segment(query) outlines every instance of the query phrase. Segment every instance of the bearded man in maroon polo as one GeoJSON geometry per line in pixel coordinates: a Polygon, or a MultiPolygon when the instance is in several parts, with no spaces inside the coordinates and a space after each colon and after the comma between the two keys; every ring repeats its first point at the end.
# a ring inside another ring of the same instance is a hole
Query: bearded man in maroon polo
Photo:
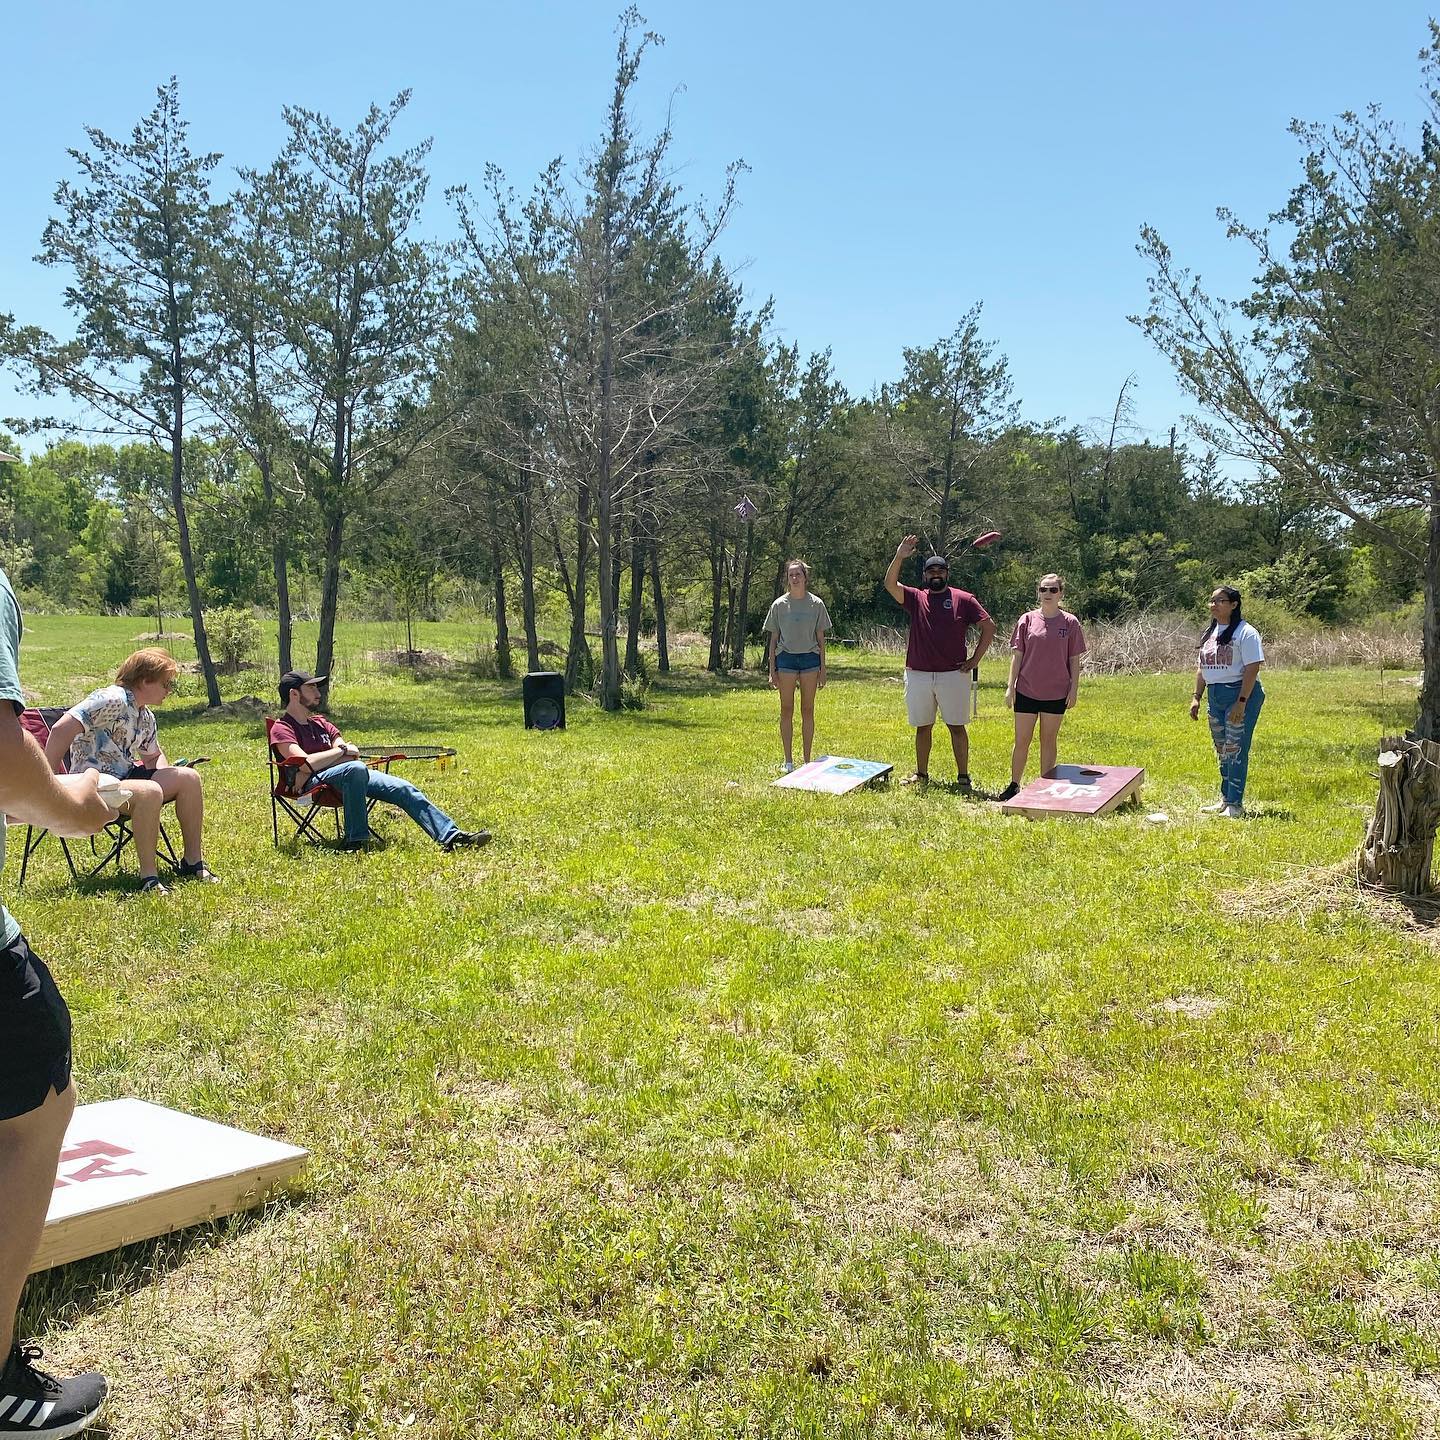
{"type": "Polygon", "coordinates": [[[909,722],[915,730],[915,773],[901,783],[929,783],[928,766],[937,711],[949,729],[961,793],[970,794],[968,722],[971,712],[974,671],[993,640],[997,627],[974,595],[949,585],[949,563],[939,554],[929,556],[923,568],[924,588],[902,585],[898,577],[903,563],[917,550],[917,535],[904,536],[884,576],[885,589],[906,611],[909,623],[905,669],[905,693],[909,722]],[[979,636],[974,651],[966,650],[970,628],[974,627],[979,636]]]}

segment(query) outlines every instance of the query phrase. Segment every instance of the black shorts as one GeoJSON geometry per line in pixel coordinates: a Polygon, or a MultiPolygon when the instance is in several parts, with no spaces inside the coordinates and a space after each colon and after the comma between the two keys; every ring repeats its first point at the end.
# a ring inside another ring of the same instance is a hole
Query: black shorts
{"type": "Polygon", "coordinates": [[[134,765],[129,770],[124,778],[126,780],[140,779],[145,780],[152,780],[157,772],[154,768],[134,765]]]}
{"type": "Polygon", "coordinates": [[[1015,694],[1014,711],[1020,714],[1064,714],[1067,708],[1066,699],[1050,700],[1037,700],[1017,690],[1015,694]]]}
{"type": "Polygon", "coordinates": [[[69,1011],[47,967],[32,951],[21,934],[11,944],[0,949],[0,1120],[12,1119],[37,1109],[52,1092],[61,1093],[69,1086],[71,1075],[71,1023],[69,1011]]]}

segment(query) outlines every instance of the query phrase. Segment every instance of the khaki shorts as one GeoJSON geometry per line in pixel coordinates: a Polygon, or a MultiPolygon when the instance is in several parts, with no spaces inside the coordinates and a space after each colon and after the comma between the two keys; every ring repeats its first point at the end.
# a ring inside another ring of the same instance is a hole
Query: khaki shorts
{"type": "Polygon", "coordinates": [[[971,672],[967,670],[940,672],[923,671],[906,668],[904,672],[904,686],[909,722],[914,727],[927,727],[935,722],[937,710],[947,725],[956,726],[966,725],[971,717],[971,672]]]}

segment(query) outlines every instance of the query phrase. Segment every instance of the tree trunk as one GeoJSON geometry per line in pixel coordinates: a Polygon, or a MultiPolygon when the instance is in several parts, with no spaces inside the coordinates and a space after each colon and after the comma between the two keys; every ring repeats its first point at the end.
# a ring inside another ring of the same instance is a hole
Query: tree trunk
{"type": "Polygon", "coordinates": [[[737,605],[737,617],[734,634],[732,656],[732,668],[742,669],[744,665],[744,649],[748,624],[748,594],[752,568],[754,533],[754,520],[746,522],[746,546],[737,605]]]}
{"type": "MultiPolygon", "coordinates": [[[[614,550],[611,540],[611,530],[614,522],[609,491],[609,473],[603,475],[597,498],[597,545],[602,663],[600,698],[602,709],[616,712],[620,707],[620,677],[617,616],[614,601],[614,550]]],[[[602,450],[602,469],[609,470],[602,450]]]]}
{"type": "Polygon", "coordinates": [[[513,679],[514,672],[510,649],[503,559],[499,523],[499,511],[492,482],[486,482],[488,528],[491,564],[493,573],[495,616],[495,651],[498,677],[505,680],[513,679]]]}
{"type": "Polygon", "coordinates": [[[1362,883],[1401,895],[1418,896],[1429,893],[1436,831],[1440,819],[1440,743],[1411,736],[1383,738],[1379,758],[1380,786],[1374,813],[1356,862],[1357,877],[1362,883]]]}
{"type": "Polygon", "coordinates": [[[181,424],[183,398],[177,393],[175,397],[176,424],[171,436],[171,497],[177,525],[178,542],[192,619],[192,630],[196,651],[205,685],[208,705],[214,707],[222,703],[214,664],[210,652],[190,538],[183,489],[183,432],[181,424]]]}
{"type": "Polygon", "coordinates": [[[576,563],[573,585],[570,593],[572,622],[566,661],[565,682],[567,693],[574,693],[577,687],[583,653],[588,658],[588,643],[585,632],[587,601],[590,511],[591,493],[588,482],[580,480],[577,499],[577,521],[576,563]]]}
{"type": "Polygon", "coordinates": [[[317,644],[316,675],[330,676],[333,664],[335,651],[334,639],[338,610],[344,519],[344,511],[338,510],[329,516],[326,528],[319,635],[317,644]]]}
{"type": "Polygon", "coordinates": [[[639,669],[639,642],[642,619],[645,572],[645,541],[642,534],[640,506],[632,508],[630,560],[630,589],[627,618],[627,637],[624,664],[625,671],[633,676],[639,669]]]}
{"type": "Polygon", "coordinates": [[[660,674],[669,673],[668,643],[666,611],[658,557],[658,538],[653,533],[648,545],[653,601],[656,619],[657,653],[657,669],[660,674]]]}
{"type": "Polygon", "coordinates": [[[495,649],[497,674],[500,679],[509,680],[514,679],[514,668],[512,659],[506,611],[506,592],[501,552],[497,536],[492,535],[491,549],[494,574],[495,633],[495,649]]]}
{"type": "Polygon", "coordinates": [[[725,542],[719,520],[712,517],[710,524],[710,562],[712,574],[712,593],[709,654],[706,667],[713,673],[719,673],[723,667],[724,624],[723,613],[723,586],[725,562],[724,556],[725,542]]]}
{"type": "Polygon", "coordinates": [[[270,529],[272,567],[276,588],[278,635],[278,656],[281,675],[292,670],[293,623],[288,584],[288,544],[283,523],[279,515],[272,473],[272,462],[267,451],[258,458],[267,525],[270,529]]]}
{"type": "Polygon", "coordinates": [[[277,538],[272,548],[272,562],[276,586],[278,633],[278,658],[282,674],[292,670],[293,626],[288,585],[288,557],[286,543],[283,538],[277,538]]]}
{"type": "Polygon", "coordinates": [[[1440,489],[1437,485],[1431,497],[1425,567],[1425,596],[1423,622],[1423,679],[1416,730],[1403,737],[1386,737],[1381,743],[1379,758],[1379,790],[1375,810],[1356,861],[1357,877],[1362,883],[1407,896],[1425,895],[1432,889],[1432,862],[1437,827],[1440,823],[1440,489]]]}
{"type": "Polygon", "coordinates": [[[608,282],[609,253],[607,244],[607,289],[602,302],[602,327],[600,441],[597,459],[597,551],[602,663],[600,704],[605,711],[619,711],[621,702],[620,670],[618,648],[618,594],[616,518],[614,512],[613,333],[608,282]]]}
{"type": "Polygon", "coordinates": [[[519,554],[521,573],[521,604],[527,651],[527,669],[532,672],[539,670],[540,664],[535,593],[534,527],[533,500],[531,489],[531,477],[527,469],[524,475],[524,486],[519,505],[519,554]]]}
{"type": "Polygon", "coordinates": [[[611,607],[616,619],[617,649],[622,578],[624,570],[623,558],[625,545],[626,507],[621,498],[616,496],[612,506],[612,561],[611,570],[612,586],[611,607]]]}
{"type": "Polygon", "coordinates": [[[737,520],[737,525],[733,558],[726,557],[725,562],[726,614],[723,655],[732,655],[735,646],[737,587],[736,580],[740,567],[740,528],[737,520]]]}

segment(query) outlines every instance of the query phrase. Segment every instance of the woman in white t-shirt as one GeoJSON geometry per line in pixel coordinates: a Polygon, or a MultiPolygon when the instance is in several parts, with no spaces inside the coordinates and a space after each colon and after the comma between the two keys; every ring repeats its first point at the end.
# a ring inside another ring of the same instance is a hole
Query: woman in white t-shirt
{"type": "Polygon", "coordinates": [[[797,686],[801,694],[803,762],[810,763],[814,732],[815,694],[826,681],[825,636],[831,625],[823,600],[808,590],[809,568],[803,560],[793,559],[786,566],[787,592],[774,599],[762,628],[769,636],[769,677],[771,686],[779,690],[781,705],[779,727],[784,756],[783,772],[793,772],[793,721],[794,699],[797,686]]]}
{"type": "Polygon", "coordinates": [[[1209,605],[1212,620],[1201,640],[1190,716],[1196,720],[1208,687],[1208,719],[1219,764],[1221,796],[1219,800],[1201,808],[1205,812],[1222,814],[1228,818],[1241,818],[1253,734],[1265,697],[1257,676],[1264,660],[1262,637],[1241,615],[1241,591],[1224,585],[1213,592],[1209,605]]]}

